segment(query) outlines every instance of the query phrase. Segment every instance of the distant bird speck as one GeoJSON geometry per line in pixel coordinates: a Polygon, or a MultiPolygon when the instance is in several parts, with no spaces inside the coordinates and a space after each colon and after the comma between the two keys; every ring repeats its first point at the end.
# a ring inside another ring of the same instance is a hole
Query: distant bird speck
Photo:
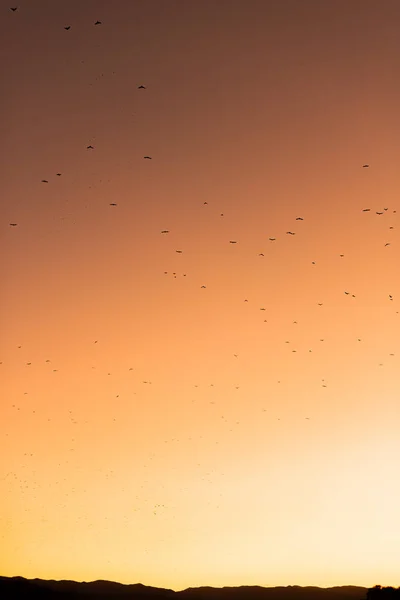
{"type": "Polygon", "coordinates": [[[14,12],[18,10],[16,9],[19,7],[10,7],[10,10],[14,12]]]}
{"type": "Polygon", "coordinates": [[[153,158],[149,156],[145,156],[142,158],[150,160],[153,158]]]}
{"type": "Polygon", "coordinates": [[[65,26],[64,29],[68,31],[69,29],[70,31],[71,26],[65,26]]]}
{"type": "Polygon", "coordinates": [[[93,149],[95,148],[91,145],[88,145],[87,147],[88,151],[89,149],[93,149]]]}
{"type": "Polygon", "coordinates": [[[145,89],[147,88],[143,85],[140,85],[139,84],[138,89],[145,89]]]}
{"type": "Polygon", "coordinates": [[[17,226],[17,223],[10,223],[9,225],[13,227],[17,226]]]}
{"type": "Polygon", "coordinates": [[[98,25],[102,24],[102,22],[98,20],[94,23],[94,25],[98,25]]]}
{"type": "Polygon", "coordinates": [[[365,164],[364,163],[363,168],[368,168],[369,166],[369,164],[365,164]]]}
{"type": "Polygon", "coordinates": [[[41,180],[42,183],[48,183],[48,180],[43,180],[45,179],[41,180]]]}
{"type": "Polygon", "coordinates": [[[231,240],[229,243],[231,244],[235,244],[238,242],[236,241],[231,240]]]}
{"type": "Polygon", "coordinates": [[[184,251],[180,250],[176,250],[176,253],[181,253],[184,251]]]}
{"type": "Polygon", "coordinates": [[[117,206],[117,203],[110,203],[110,206],[117,206]]]}
{"type": "Polygon", "coordinates": [[[295,235],[295,233],[290,231],[287,231],[286,234],[293,235],[295,235]]]}
{"type": "Polygon", "coordinates": [[[305,220],[301,217],[297,217],[296,220],[299,221],[300,220],[301,221],[305,220]]]}
{"type": "Polygon", "coordinates": [[[166,234],[169,233],[169,230],[162,230],[161,232],[162,234],[166,234]]]}

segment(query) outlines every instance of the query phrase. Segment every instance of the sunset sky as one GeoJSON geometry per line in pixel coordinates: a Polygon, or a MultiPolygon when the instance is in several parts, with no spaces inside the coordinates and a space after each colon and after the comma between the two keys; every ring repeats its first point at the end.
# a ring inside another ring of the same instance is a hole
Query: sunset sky
{"type": "Polygon", "coordinates": [[[18,0],[11,12],[9,0],[0,0],[1,137],[0,304],[0,575],[81,580],[105,579],[179,589],[199,586],[274,585],[398,585],[400,557],[400,34],[399,0],[18,0]]]}

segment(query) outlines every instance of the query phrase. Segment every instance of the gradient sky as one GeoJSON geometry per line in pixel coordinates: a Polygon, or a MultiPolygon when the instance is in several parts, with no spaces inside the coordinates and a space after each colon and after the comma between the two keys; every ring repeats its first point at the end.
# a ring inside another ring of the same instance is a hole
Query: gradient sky
{"type": "Polygon", "coordinates": [[[400,2],[396,0],[21,0],[16,12],[0,0],[1,123],[1,253],[0,562],[2,575],[80,580],[106,579],[180,589],[203,585],[398,585],[400,554],[400,268],[399,211],[400,2]]]}

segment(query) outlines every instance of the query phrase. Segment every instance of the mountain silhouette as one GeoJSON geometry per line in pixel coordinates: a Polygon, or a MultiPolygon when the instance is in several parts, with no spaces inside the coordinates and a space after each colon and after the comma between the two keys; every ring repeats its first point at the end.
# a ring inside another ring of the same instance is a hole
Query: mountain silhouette
{"type": "Polygon", "coordinates": [[[79,599],[94,600],[98,598],[102,600],[114,600],[122,598],[132,600],[174,600],[373,600],[387,600],[375,591],[370,597],[368,588],[356,586],[339,586],[330,588],[292,586],[265,587],[257,586],[224,587],[218,588],[205,586],[177,591],[138,584],[124,584],[102,580],[98,580],[91,582],[78,582],[66,580],[59,580],[28,579],[21,577],[0,577],[0,597],[9,600],[25,599],[30,600],[72,600],[79,599]]]}

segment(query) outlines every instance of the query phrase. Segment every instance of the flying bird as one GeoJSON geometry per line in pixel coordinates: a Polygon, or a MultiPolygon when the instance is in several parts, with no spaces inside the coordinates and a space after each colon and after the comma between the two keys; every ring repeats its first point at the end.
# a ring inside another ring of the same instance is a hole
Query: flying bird
{"type": "Polygon", "coordinates": [[[93,149],[95,148],[91,145],[89,145],[88,144],[87,149],[93,149]]]}
{"type": "Polygon", "coordinates": [[[150,160],[153,158],[149,156],[144,156],[144,159],[148,159],[150,160]]]}
{"type": "Polygon", "coordinates": [[[166,234],[169,233],[169,230],[162,230],[161,232],[162,234],[166,234]]]}
{"type": "Polygon", "coordinates": [[[115,203],[110,203],[110,206],[117,206],[117,204],[115,203]]]}
{"type": "Polygon", "coordinates": [[[385,213],[376,211],[376,214],[378,215],[382,215],[385,213]]]}
{"type": "Polygon", "coordinates": [[[176,253],[182,253],[182,250],[176,250],[176,253]]]}
{"type": "Polygon", "coordinates": [[[206,289],[206,287],[207,286],[203,285],[202,284],[201,289],[206,289]]]}
{"type": "Polygon", "coordinates": [[[297,217],[296,220],[299,221],[300,220],[301,221],[305,220],[301,217],[297,217]]]}
{"type": "Polygon", "coordinates": [[[369,164],[365,164],[364,163],[363,168],[368,168],[369,166],[369,164]]]}
{"type": "Polygon", "coordinates": [[[42,179],[44,180],[41,180],[42,183],[48,183],[48,180],[42,179]]]}
{"type": "Polygon", "coordinates": [[[10,7],[10,10],[14,12],[18,10],[16,9],[19,7],[10,7]]]}
{"type": "Polygon", "coordinates": [[[61,173],[56,173],[57,176],[61,176],[61,173]]]}
{"type": "Polygon", "coordinates": [[[145,89],[147,88],[143,85],[140,85],[139,84],[138,89],[145,89]]]}
{"type": "Polygon", "coordinates": [[[70,26],[65,26],[64,29],[66,30],[68,30],[72,27],[70,26]]]}
{"type": "Polygon", "coordinates": [[[102,24],[102,22],[98,20],[94,23],[94,25],[98,25],[102,24]]]}
{"type": "Polygon", "coordinates": [[[17,226],[17,223],[10,223],[9,225],[14,227],[17,226]]]}
{"type": "Polygon", "coordinates": [[[276,238],[271,238],[270,236],[269,241],[276,241],[276,238]]]}
{"type": "Polygon", "coordinates": [[[287,231],[286,234],[293,235],[295,235],[295,233],[290,231],[287,231]]]}
{"type": "Polygon", "coordinates": [[[367,208],[363,209],[363,212],[369,212],[370,210],[370,208],[367,208]]]}
{"type": "Polygon", "coordinates": [[[388,246],[390,246],[390,243],[385,243],[385,247],[388,246]]]}
{"type": "Polygon", "coordinates": [[[228,243],[235,244],[238,242],[236,241],[231,241],[228,243]]]}

